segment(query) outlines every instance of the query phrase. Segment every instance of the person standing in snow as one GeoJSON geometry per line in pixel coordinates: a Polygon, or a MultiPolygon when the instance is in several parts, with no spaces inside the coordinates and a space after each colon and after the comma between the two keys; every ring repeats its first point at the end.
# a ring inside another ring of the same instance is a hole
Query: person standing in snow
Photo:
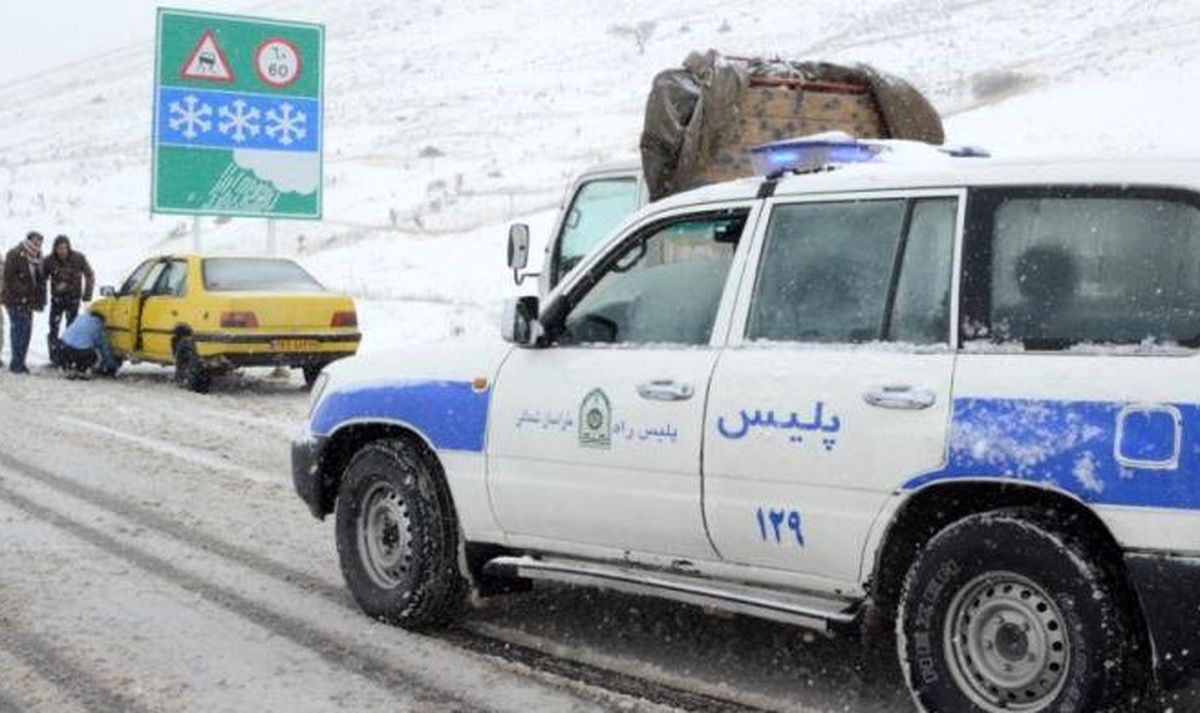
{"type": "Polygon", "coordinates": [[[84,376],[89,368],[99,375],[114,376],[120,365],[111,351],[103,318],[89,309],[68,325],[62,335],[58,350],[59,365],[67,371],[68,379],[84,376]]]}
{"type": "Polygon", "coordinates": [[[54,240],[52,252],[43,261],[41,266],[43,278],[49,283],[50,305],[48,342],[52,356],[59,337],[59,326],[64,315],[68,328],[78,315],[81,302],[91,301],[94,284],[94,274],[84,254],[73,250],[70,240],[66,235],[59,235],[54,240]]]}
{"type": "Polygon", "coordinates": [[[26,238],[6,254],[3,272],[3,283],[0,300],[7,311],[10,324],[10,347],[11,355],[9,370],[15,374],[27,374],[26,358],[32,333],[33,312],[42,310],[45,305],[45,292],[41,269],[43,236],[35,231],[31,231],[26,238]]]}

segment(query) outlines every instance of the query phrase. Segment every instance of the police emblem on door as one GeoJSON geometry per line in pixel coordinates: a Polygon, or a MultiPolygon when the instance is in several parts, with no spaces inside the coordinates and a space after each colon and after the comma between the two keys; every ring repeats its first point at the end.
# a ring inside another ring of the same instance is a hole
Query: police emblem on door
{"type": "Polygon", "coordinates": [[[601,389],[594,389],[585,396],[581,404],[578,422],[579,426],[579,441],[581,446],[592,448],[600,448],[607,449],[611,447],[611,408],[609,400],[601,389]]]}

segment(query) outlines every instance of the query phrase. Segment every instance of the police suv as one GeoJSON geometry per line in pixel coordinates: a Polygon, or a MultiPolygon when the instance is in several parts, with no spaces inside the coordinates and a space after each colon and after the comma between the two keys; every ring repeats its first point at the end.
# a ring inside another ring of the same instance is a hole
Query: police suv
{"type": "Polygon", "coordinates": [[[292,449],[295,486],[316,517],[334,513],[343,575],[364,612],[406,627],[430,627],[453,617],[471,589],[482,594],[533,579],[592,585],[679,600],[836,633],[863,631],[892,641],[917,706],[930,711],[1122,711],[1155,687],[1178,685],[1200,669],[1200,181],[1200,161],[1005,161],[947,156],[880,142],[867,163],[825,164],[697,189],[653,204],[635,214],[543,298],[523,297],[508,304],[501,327],[506,343],[433,345],[340,361],[327,368],[315,390],[308,433],[292,449]]]}

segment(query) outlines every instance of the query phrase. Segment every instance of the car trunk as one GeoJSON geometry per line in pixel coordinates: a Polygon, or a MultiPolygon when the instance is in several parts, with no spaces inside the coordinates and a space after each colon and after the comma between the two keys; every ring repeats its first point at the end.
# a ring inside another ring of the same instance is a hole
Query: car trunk
{"type": "MultiPolygon", "coordinates": [[[[266,332],[301,332],[311,330],[327,330],[335,325],[335,315],[356,312],[353,300],[345,296],[329,293],[298,294],[294,293],[248,292],[224,294],[225,299],[218,319],[222,328],[236,328],[257,329],[266,332]]],[[[348,323],[344,315],[336,326],[355,327],[355,323],[348,323]]]]}

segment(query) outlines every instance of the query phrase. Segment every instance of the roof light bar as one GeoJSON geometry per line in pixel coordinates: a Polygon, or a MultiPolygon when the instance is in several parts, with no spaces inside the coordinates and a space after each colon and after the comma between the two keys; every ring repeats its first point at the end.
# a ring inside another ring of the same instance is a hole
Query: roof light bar
{"type": "Polygon", "coordinates": [[[804,137],[792,138],[752,147],[750,151],[756,174],[771,177],[788,172],[803,173],[854,163],[909,163],[928,159],[938,160],[948,157],[986,158],[991,156],[985,149],[969,146],[935,146],[914,141],[892,140],[859,140],[839,130],[804,137]]]}

